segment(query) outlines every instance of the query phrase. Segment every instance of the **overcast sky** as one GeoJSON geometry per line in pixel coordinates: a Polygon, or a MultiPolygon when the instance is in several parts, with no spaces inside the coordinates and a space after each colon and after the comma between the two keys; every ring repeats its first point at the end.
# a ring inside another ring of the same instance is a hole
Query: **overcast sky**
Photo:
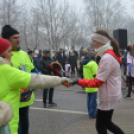
{"type": "MultiPolygon", "coordinates": [[[[126,6],[128,12],[131,13],[133,13],[133,14],[130,14],[133,16],[134,13],[134,8],[133,9],[134,5],[134,4],[131,3],[134,3],[134,0],[119,0],[123,2],[121,3],[125,6],[126,6]]],[[[83,10],[84,6],[83,5],[83,0],[68,0],[70,4],[70,6],[71,6],[78,9],[79,10],[83,10]]],[[[21,1],[23,0],[17,0],[21,2],[19,3],[25,2],[26,5],[30,5],[29,4],[32,6],[35,5],[33,1],[34,0],[25,0],[21,1]],[[29,1],[31,2],[26,2],[29,1]],[[31,3],[32,1],[32,5],[31,3]]],[[[59,1],[61,0],[57,0],[59,1]]]]}

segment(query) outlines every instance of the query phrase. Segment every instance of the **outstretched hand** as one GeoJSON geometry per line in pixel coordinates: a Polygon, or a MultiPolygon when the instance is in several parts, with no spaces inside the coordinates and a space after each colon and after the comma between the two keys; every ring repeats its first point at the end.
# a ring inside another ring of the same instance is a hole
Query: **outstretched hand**
{"type": "Polygon", "coordinates": [[[66,87],[70,87],[78,83],[78,79],[73,81],[70,81],[69,85],[67,82],[65,82],[62,84],[66,87]]]}

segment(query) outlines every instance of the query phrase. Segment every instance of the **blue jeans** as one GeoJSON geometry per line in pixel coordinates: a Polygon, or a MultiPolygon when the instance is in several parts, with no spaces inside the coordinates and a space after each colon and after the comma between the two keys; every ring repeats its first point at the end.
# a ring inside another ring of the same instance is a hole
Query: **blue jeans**
{"type": "Polygon", "coordinates": [[[29,105],[28,107],[24,107],[19,109],[19,127],[18,134],[29,134],[28,130],[29,132],[29,105]]]}
{"type": "Polygon", "coordinates": [[[88,93],[87,96],[87,105],[89,117],[94,118],[92,117],[96,117],[96,113],[97,103],[96,99],[97,101],[97,92],[93,93],[88,93]]]}

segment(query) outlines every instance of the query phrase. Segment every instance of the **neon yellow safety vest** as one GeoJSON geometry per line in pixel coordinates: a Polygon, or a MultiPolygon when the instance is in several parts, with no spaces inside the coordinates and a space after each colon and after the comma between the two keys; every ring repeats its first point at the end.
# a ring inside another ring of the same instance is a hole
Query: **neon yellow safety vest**
{"type": "MultiPolygon", "coordinates": [[[[83,65],[83,72],[84,78],[88,79],[91,80],[89,79],[94,79],[94,75],[98,74],[97,73],[98,66],[96,62],[95,61],[91,61],[89,62],[85,65],[83,65]]],[[[84,88],[87,90],[84,90],[88,93],[91,93],[99,91],[98,90],[98,88],[84,88]]]]}
{"type": "Polygon", "coordinates": [[[25,88],[29,85],[31,78],[31,74],[27,73],[24,72],[14,68],[7,64],[2,64],[4,65],[0,65],[0,86],[1,84],[0,89],[0,100],[3,101],[4,101],[11,104],[13,111],[13,117],[11,121],[10,120],[9,125],[11,130],[11,134],[18,134],[19,115],[19,109],[20,93],[20,88],[25,88]]]}

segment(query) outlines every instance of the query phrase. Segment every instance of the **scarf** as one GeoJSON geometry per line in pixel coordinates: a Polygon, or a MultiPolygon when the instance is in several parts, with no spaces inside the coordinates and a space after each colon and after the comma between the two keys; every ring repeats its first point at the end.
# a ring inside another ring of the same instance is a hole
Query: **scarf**
{"type": "Polygon", "coordinates": [[[97,49],[94,50],[97,52],[97,56],[103,57],[101,56],[105,53],[104,52],[110,49],[113,50],[113,46],[112,48],[110,41],[108,41],[107,44],[106,44],[101,47],[97,49]]]}

